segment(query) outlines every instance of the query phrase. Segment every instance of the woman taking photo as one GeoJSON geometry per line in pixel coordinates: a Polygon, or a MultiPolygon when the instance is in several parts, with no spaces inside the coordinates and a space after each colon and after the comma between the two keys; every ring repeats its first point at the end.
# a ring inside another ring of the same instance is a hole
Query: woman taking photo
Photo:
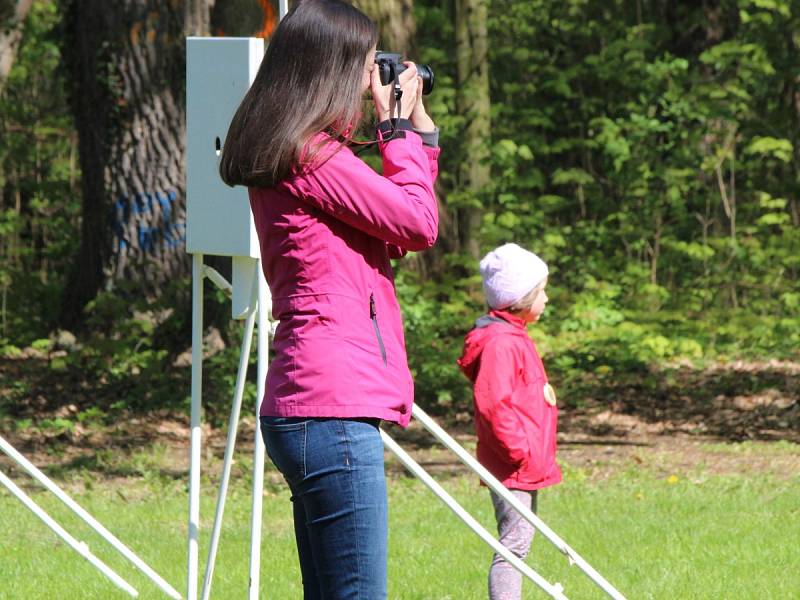
{"type": "Polygon", "coordinates": [[[387,496],[379,424],[382,419],[404,426],[410,421],[413,392],[390,259],[430,247],[437,238],[438,216],[433,187],[437,172],[438,134],[421,101],[422,83],[412,62],[397,78],[401,98],[395,102],[395,85],[382,86],[374,60],[378,34],[375,25],[357,9],[339,0],[303,0],[282,20],[273,35],[256,78],[232,120],[221,158],[220,172],[225,183],[247,185],[260,244],[263,269],[272,294],[274,318],[279,320],[261,408],[261,429],[268,454],[291,488],[297,546],[305,599],[386,598],[387,528],[387,496]],[[378,120],[377,138],[383,164],[381,176],[354,155],[347,144],[360,122],[364,93],[370,89],[378,120]]]}

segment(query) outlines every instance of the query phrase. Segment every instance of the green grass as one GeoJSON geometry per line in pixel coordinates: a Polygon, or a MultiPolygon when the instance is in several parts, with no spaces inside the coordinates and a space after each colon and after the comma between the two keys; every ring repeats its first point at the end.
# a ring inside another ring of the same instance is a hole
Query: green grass
{"type": "MultiPolygon", "coordinates": [[[[539,516],[630,599],[787,599],[800,596],[800,473],[777,478],[751,473],[720,476],[694,468],[690,476],[669,477],[640,465],[597,482],[585,471],[567,469],[565,482],[540,494],[539,516]]],[[[390,478],[390,599],[485,599],[486,573],[492,552],[420,483],[405,477],[390,478]]],[[[185,589],[187,498],[183,482],[156,476],[132,477],[107,483],[84,471],[67,480],[77,491],[72,496],[180,591],[185,589]]],[[[127,597],[3,489],[0,497],[0,599],[110,599],[127,597]]],[[[294,547],[288,493],[282,484],[268,484],[264,496],[261,598],[281,599],[302,598],[294,547]]],[[[247,594],[250,498],[246,477],[234,481],[228,499],[212,594],[212,598],[244,598],[247,594]]],[[[151,582],[132,567],[56,499],[18,475],[34,499],[140,591],[140,598],[165,598],[151,582]]],[[[549,580],[561,582],[571,600],[606,596],[539,535],[527,562],[549,580]]],[[[472,477],[459,476],[437,479],[491,531],[495,530],[487,491],[472,477]]],[[[206,480],[202,505],[201,573],[213,518],[216,488],[206,480]]],[[[524,598],[547,597],[528,581],[524,598]]],[[[761,451],[739,446],[735,452],[761,451]]]]}

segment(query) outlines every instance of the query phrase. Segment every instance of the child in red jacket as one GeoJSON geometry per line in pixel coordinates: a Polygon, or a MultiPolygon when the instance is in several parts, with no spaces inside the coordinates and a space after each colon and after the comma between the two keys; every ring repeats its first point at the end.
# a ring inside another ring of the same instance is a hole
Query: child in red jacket
{"type": "MultiPolygon", "coordinates": [[[[561,482],[562,475],[555,458],[556,452],[557,408],[555,395],[535,346],[527,334],[526,325],[539,319],[548,300],[545,290],[548,273],[547,266],[539,257],[515,244],[506,244],[489,253],[479,262],[489,312],[477,320],[475,326],[466,336],[462,355],[458,363],[464,373],[474,384],[474,420],[478,439],[477,458],[521,502],[535,512],[537,490],[561,482]]],[[[533,526],[495,493],[491,492],[501,543],[522,559],[526,558],[534,533],[533,526]]],[[[522,575],[500,556],[495,553],[489,573],[489,600],[515,600],[521,598],[522,575]]]]}

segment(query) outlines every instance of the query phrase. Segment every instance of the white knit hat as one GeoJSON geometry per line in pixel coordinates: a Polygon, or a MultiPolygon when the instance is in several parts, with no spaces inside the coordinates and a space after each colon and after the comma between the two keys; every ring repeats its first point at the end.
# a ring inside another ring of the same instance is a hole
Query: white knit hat
{"type": "Polygon", "coordinates": [[[488,253],[480,262],[479,266],[487,302],[492,309],[500,309],[508,307],[520,300],[544,280],[548,275],[547,265],[536,255],[513,243],[507,243],[488,253]]]}

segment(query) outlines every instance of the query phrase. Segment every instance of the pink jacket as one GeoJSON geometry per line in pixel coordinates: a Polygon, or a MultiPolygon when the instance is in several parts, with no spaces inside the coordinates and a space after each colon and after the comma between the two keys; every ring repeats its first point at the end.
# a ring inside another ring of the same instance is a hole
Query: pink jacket
{"type": "Polygon", "coordinates": [[[250,188],[249,196],[259,238],[264,272],[272,294],[274,319],[279,320],[273,346],[275,354],[269,367],[260,415],[305,417],[378,418],[406,426],[410,420],[414,387],[407,363],[402,322],[389,258],[432,247],[438,235],[438,209],[433,187],[438,170],[438,148],[424,147],[418,134],[405,130],[402,136],[381,144],[383,175],[378,174],[350,151],[331,140],[321,155],[333,155],[317,167],[292,176],[274,188],[250,188]]]}
{"type": "Polygon", "coordinates": [[[556,460],[557,405],[548,403],[543,389],[548,382],[546,373],[535,346],[527,334],[524,321],[505,311],[492,311],[478,320],[475,327],[466,335],[463,353],[458,363],[465,375],[474,383],[475,427],[478,439],[477,454],[478,461],[509,489],[534,490],[558,483],[563,478],[556,460]]]}

